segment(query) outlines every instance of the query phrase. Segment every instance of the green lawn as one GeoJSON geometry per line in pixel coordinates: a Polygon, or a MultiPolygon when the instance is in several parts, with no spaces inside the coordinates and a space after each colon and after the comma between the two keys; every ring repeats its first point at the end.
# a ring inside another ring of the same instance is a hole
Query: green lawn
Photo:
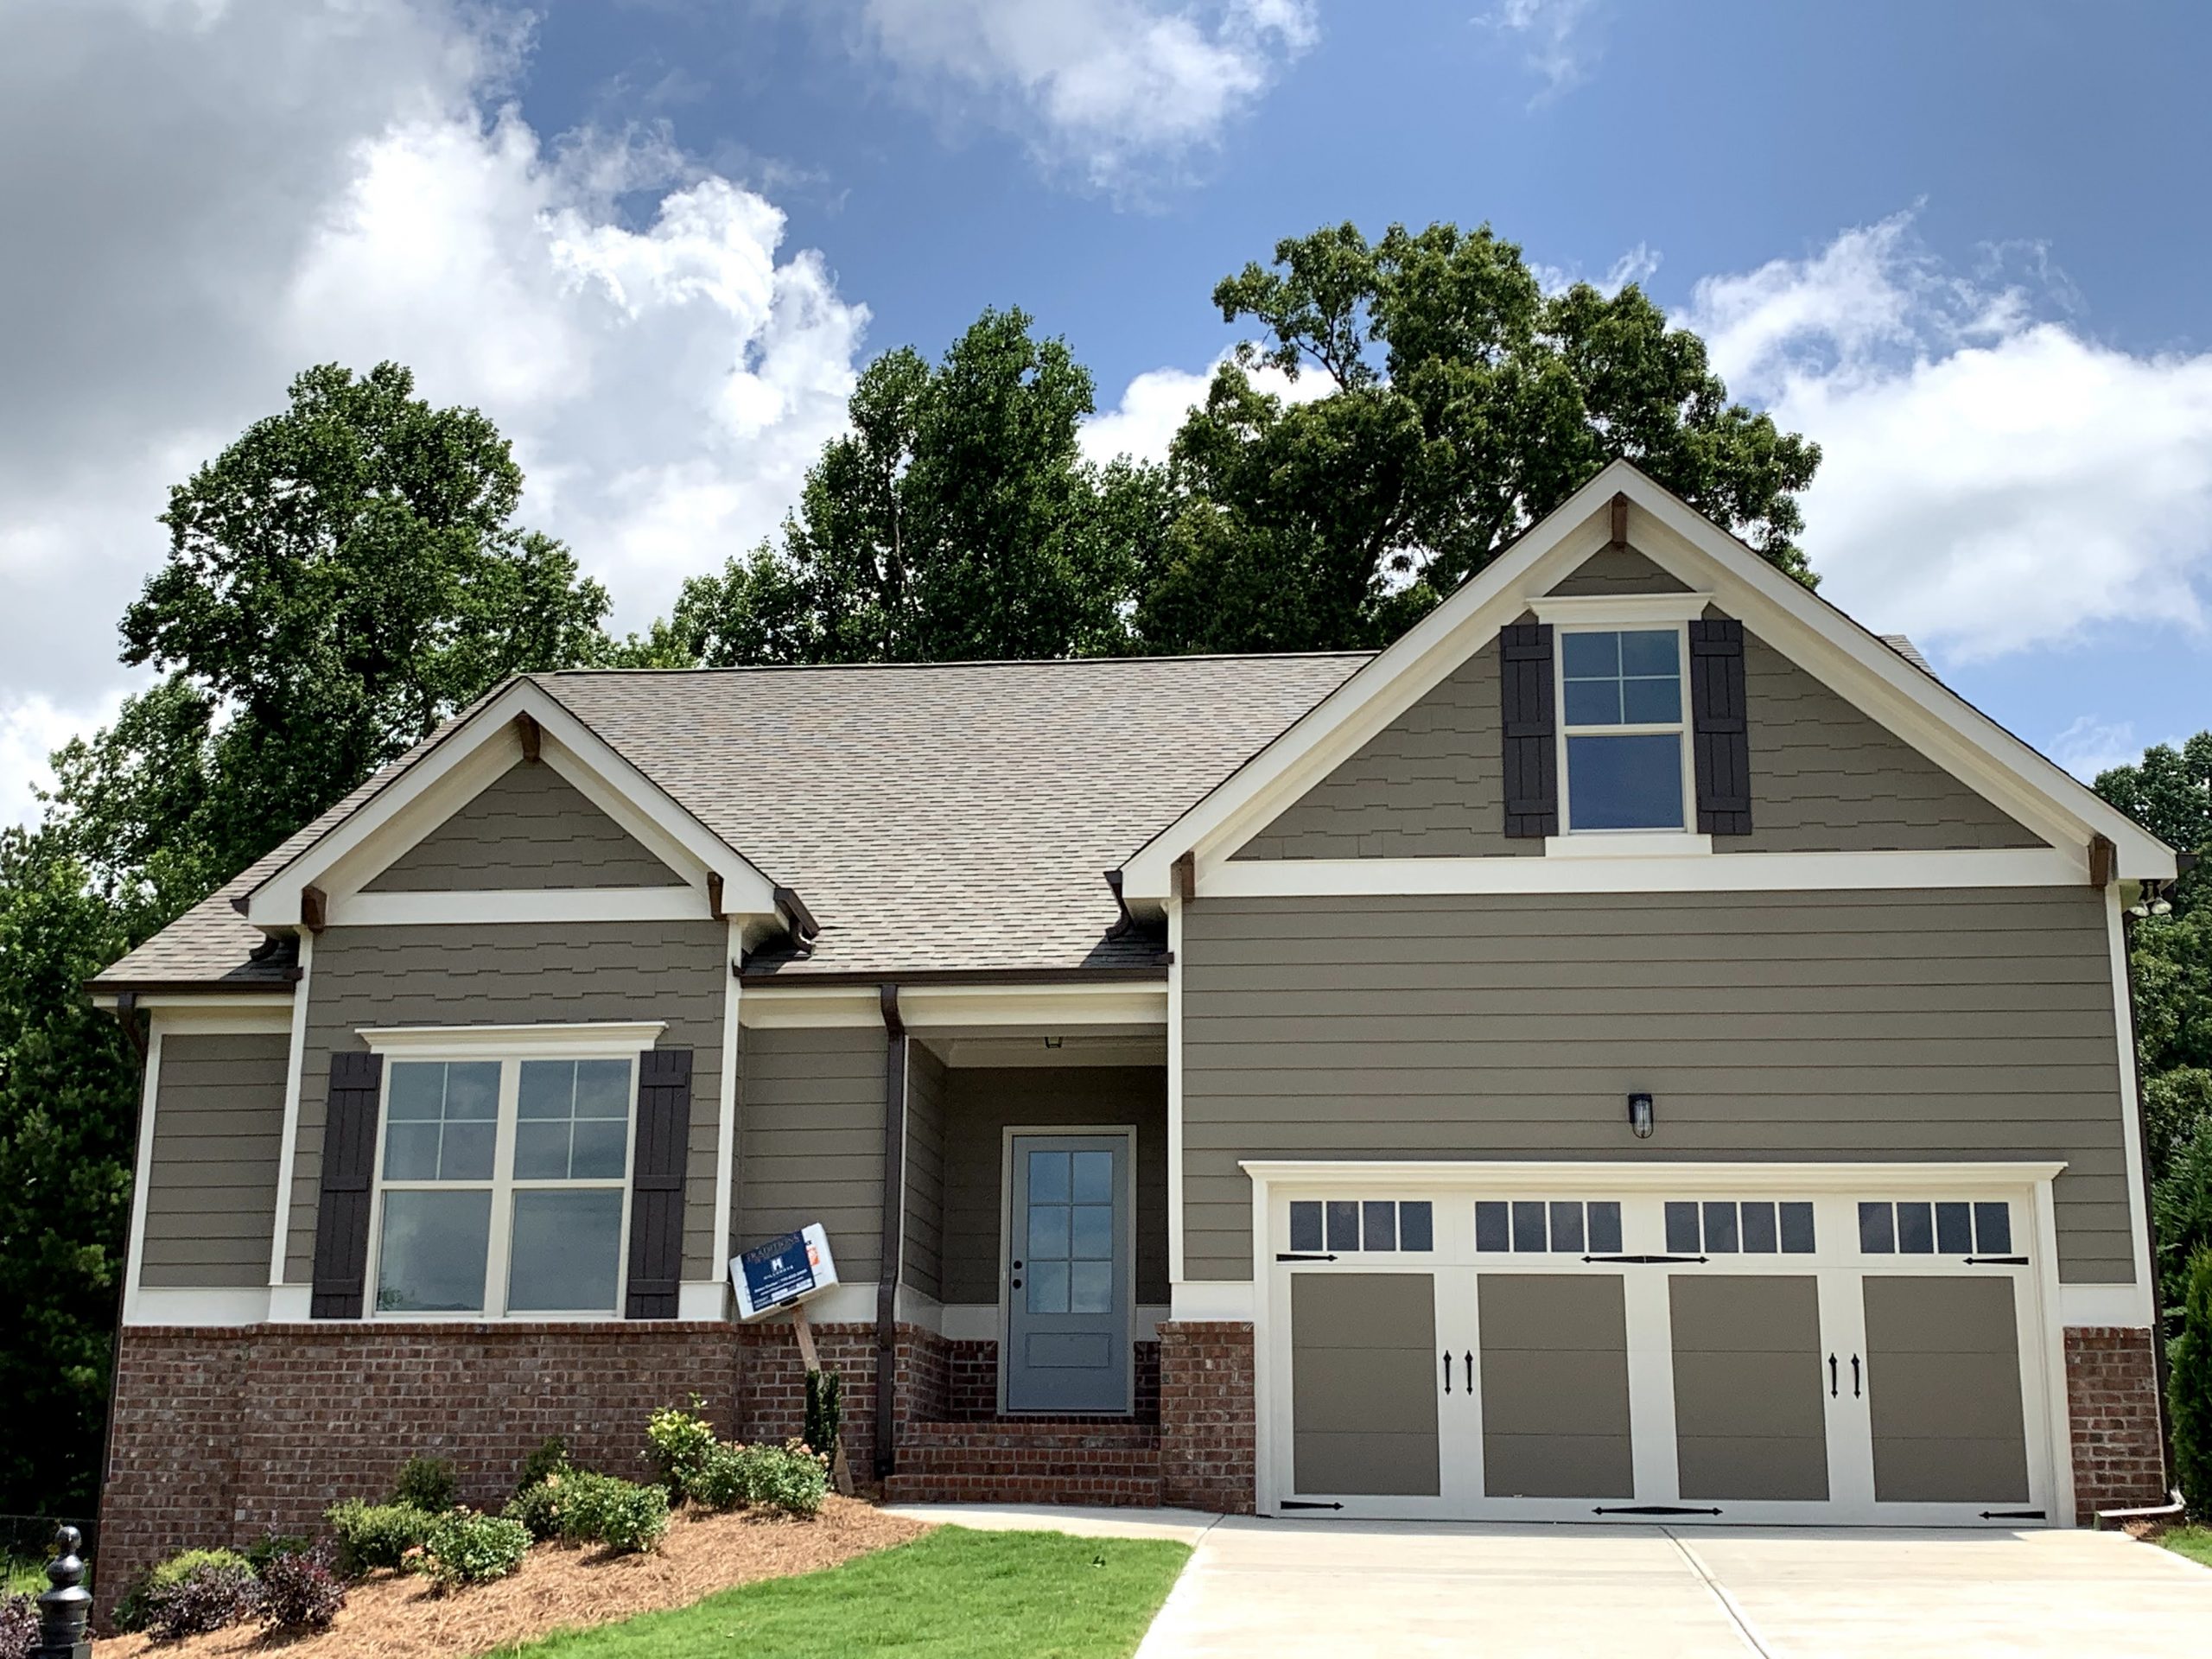
{"type": "Polygon", "coordinates": [[[49,1586],[42,1562],[29,1558],[0,1556],[0,1594],[42,1593],[49,1586]]]}
{"type": "Polygon", "coordinates": [[[2167,1529],[2158,1535],[2158,1541],[2166,1548],[2202,1564],[2212,1567],[2212,1526],[2189,1526],[2167,1529]]]}
{"type": "Polygon", "coordinates": [[[1084,1539],[1052,1533],[993,1533],[944,1526],[905,1546],[862,1557],[823,1572],[741,1586],[684,1608],[551,1637],[502,1652],[537,1659],[682,1659],[741,1653],[747,1659],[837,1659],[855,1654],[895,1654],[928,1659],[1128,1659],[1163,1601],[1191,1551],[1174,1541],[1084,1539]]]}

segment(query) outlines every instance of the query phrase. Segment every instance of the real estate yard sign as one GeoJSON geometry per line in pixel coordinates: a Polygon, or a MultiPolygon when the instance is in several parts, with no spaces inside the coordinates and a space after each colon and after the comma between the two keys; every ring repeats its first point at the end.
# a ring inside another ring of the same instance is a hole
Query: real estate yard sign
{"type": "Polygon", "coordinates": [[[790,1309],[838,1283],[836,1273],[824,1229],[816,1224],[754,1246],[732,1260],[729,1271],[742,1319],[751,1320],[790,1309]]]}

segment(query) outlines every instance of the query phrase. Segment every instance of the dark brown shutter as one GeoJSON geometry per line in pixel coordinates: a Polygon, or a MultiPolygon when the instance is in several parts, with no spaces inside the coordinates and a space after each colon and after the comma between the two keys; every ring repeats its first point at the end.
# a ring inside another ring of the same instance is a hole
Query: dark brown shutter
{"type": "Polygon", "coordinates": [[[1695,760],[1699,832],[1711,835],[1746,836],[1752,831],[1742,623],[1737,620],[1690,621],[1690,686],[1695,760]]]}
{"type": "Polygon", "coordinates": [[[682,1262],[685,1176],[691,1108],[693,1052],[690,1049],[656,1049],[641,1053],[632,1176],[626,1317],[633,1319],[676,1319],[682,1262]]]}
{"type": "Polygon", "coordinates": [[[1554,711],[1553,629],[1546,624],[1511,624],[1501,630],[1502,701],[1503,757],[1504,833],[1508,837],[1543,837],[1558,833],[1558,785],[1554,711]]]}
{"type": "Polygon", "coordinates": [[[347,1052],[334,1055],[330,1068],[325,1116],[310,1314],[315,1319],[353,1319],[363,1316],[383,1058],[376,1053],[347,1052]]]}

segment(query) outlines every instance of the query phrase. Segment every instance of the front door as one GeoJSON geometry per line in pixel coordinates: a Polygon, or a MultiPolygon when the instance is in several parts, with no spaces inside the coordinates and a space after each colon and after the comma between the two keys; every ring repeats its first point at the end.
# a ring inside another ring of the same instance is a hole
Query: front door
{"type": "Polygon", "coordinates": [[[1015,1135],[1011,1139],[1004,1382],[1008,1412],[1122,1413],[1132,1409],[1132,1224],[1130,1135],[1124,1131],[1015,1135]]]}

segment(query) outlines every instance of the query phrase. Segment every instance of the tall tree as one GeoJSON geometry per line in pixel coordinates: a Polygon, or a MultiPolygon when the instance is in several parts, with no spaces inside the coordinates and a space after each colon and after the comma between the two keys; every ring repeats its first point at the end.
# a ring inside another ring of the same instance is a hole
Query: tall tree
{"type": "Polygon", "coordinates": [[[1441,222],[1416,233],[1395,225],[1375,244],[1350,224],[1278,243],[1272,269],[1252,264],[1214,290],[1224,321],[1255,322],[1264,334],[1223,365],[1174,442],[1172,467],[1183,504],[1143,576],[1135,626],[1149,650],[1317,648],[1384,644],[1613,458],[1628,457],[1808,585],[1796,499],[1819,462],[1818,447],[1729,399],[1697,335],[1676,327],[1633,284],[1609,297],[1585,283],[1548,296],[1513,243],[1441,222]],[[1263,363],[1292,377],[1324,376],[1325,396],[1297,403],[1260,391],[1251,372],[1263,363]]]}
{"type": "Polygon", "coordinates": [[[1023,311],[987,309],[934,365],[909,346],[887,352],[867,366],[849,404],[853,429],[827,444],[779,539],[686,584],[671,616],[630,649],[631,660],[714,664],[909,661],[1096,654],[1120,648],[1134,565],[1132,499],[1144,483],[1128,466],[1099,471],[1084,464],[1077,442],[1080,422],[1095,409],[1093,379],[1059,338],[1039,339],[1023,311]]]}

